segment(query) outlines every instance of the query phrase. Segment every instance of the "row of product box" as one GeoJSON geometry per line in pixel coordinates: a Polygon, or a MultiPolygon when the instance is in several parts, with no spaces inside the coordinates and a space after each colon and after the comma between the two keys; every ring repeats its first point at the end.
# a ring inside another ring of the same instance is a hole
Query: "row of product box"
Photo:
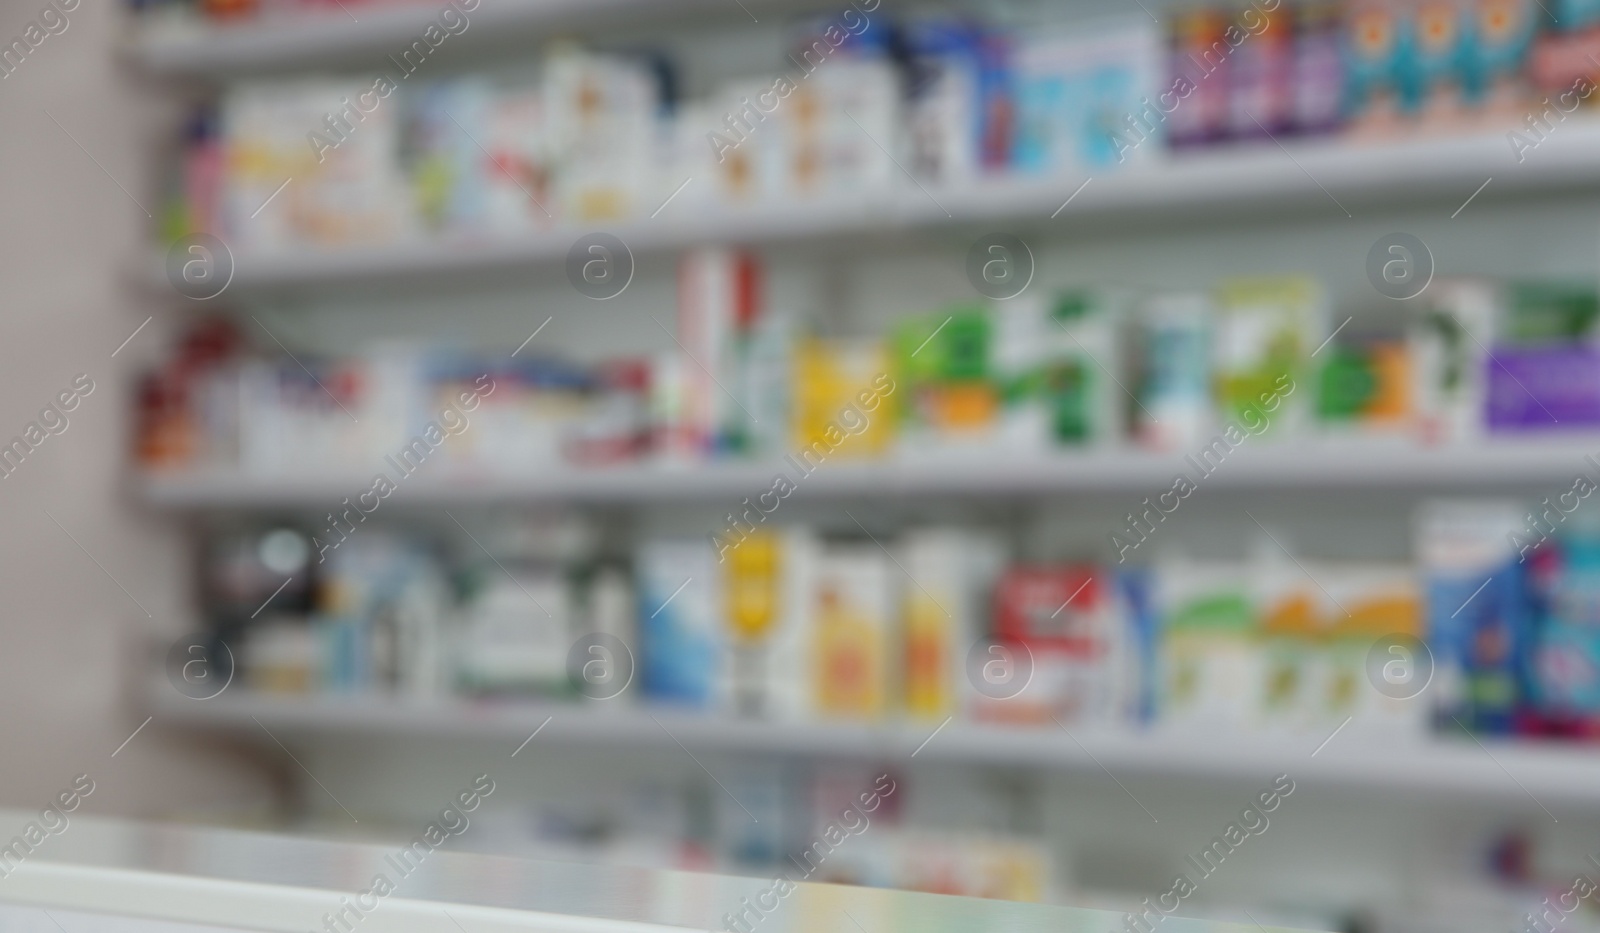
{"type": "MultiPolygon", "coordinates": [[[[819,763],[728,761],[717,763],[716,783],[698,773],[690,777],[650,773],[631,779],[621,791],[614,787],[566,794],[562,799],[524,805],[503,804],[470,841],[478,851],[509,855],[753,875],[752,890],[760,891],[776,877],[820,883],[861,885],[1023,901],[1049,900],[1057,887],[1050,849],[1036,836],[1001,831],[1005,813],[1016,805],[1001,794],[974,788],[974,808],[990,816],[988,830],[934,831],[909,827],[905,818],[918,785],[903,769],[819,763]]],[[[734,933],[747,933],[760,926],[761,915],[735,903],[719,928],[734,933]]]]}
{"type": "Polygon", "coordinates": [[[803,526],[721,530],[708,537],[646,539],[627,561],[596,560],[576,520],[479,538],[489,556],[448,563],[428,541],[358,524],[307,534],[290,528],[217,538],[210,553],[207,606],[252,688],[293,692],[397,690],[414,695],[534,695],[657,704],[785,721],[903,717],[935,722],[947,717],[1044,725],[1056,721],[1118,728],[1147,725],[1189,732],[1310,734],[1352,718],[1366,734],[1416,738],[1430,728],[1591,736],[1600,725],[1600,613],[1595,607],[1600,525],[1514,502],[1428,503],[1417,520],[1416,563],[1300,561],[1273,547],[1239,562],[1162,557],[1145,566],[1012,561],[999,534],[955,526],[919,528],[895,537],[836,538],[803,526]]]}
{"type": "Polygon", "coordinates": [[[922,185],[962,186],[989,175],[1099,174],[1179,148],[1296,132],[1398,133],[1430,128],[1533,133],[1532,144],[1590,94],[1600,40],[1593,3],[1568,0],[1553,21],[1535,0],[1425,0],[1419,2],[1324,4],[1259,0],[1248,8],[1186,10],[1170,15],[1168,38],[1146,17],[1088,31],[1046,26],[1004,29],[963,17],[895,21],[875,1],[842,6],[839,16],[805,19],[790,30],[781,72],[728,81],[698,99],[681,99],[679,71],[666,53],[604,54],[563,42],[496,72],[448,79],[430,74],[430,57],[455,30],[393,50],[379,74],[241,82],[189,121],[161,230],[168,241],[193,231],[207,231],[238,247],[272,251],[296,246],[369,244],[422,235],[506,235],[655,215],[669,200],[680,217],[714,205],[829,197],[848,201],[906,184],[901,165],[922,185]],[[1558,115],[1540,97],[1570,92],[1558,115]]]}
{"type": "Polygon", "coordinates": [[[1353,0],[1342,3],[1257,1],[1248,6],[1187,8],[1170,14],[1167,73],[1162,95],[1140,115],[1143,124],[1160,123],[1171,146],[1182,148],[1282,134],[1316,134],[1339,130],[1361,137],[1390,136],[1398,133],[1503,130],[1541,134],[1549,129],[1549,101],[1538,98],[1570,91],[1562,111],[1570,114],[1592,91],[1598,69],[1584,57],[1600,49],[1600,7],[1586,0],[1543,5],[1519,0],[1353,0]],[[1539,117],[1538,125],[1524,122],[1531,112],[1539,117]]]}
{"type": "Polygon", "coordinates": [[[419,468],[506,476],[559,463],[600,464],[648,458],[693,462],[722,457],[790,458],[814,469],[828,460],[968,448],[1020,453],[1115,445],[1191,453],[1220,434],[1232,449],[1248,435],[1266,440],[1355,433],[1412,435],[1423,442],[1469,441],[1487,434],[1600,426],[1600,306],[1590,285],[1439,280],[1404,314],[1333,323],[1318,283],[1302,277],[1226,281],[1213,290],[1141,296],[1109,289],[1035,290],[1007,301],[958,305],[901,320],[884,340],[815,338],[796,317],[764,308],[754,257],[712,249],[685,258],[676,347],[656,355],[586,364],[560,357],[442,350],[388,343],[349,358],[253,353],[227,318],[207,318],[188,333],[165,364],[142,383],[136,440],[139,463],[154,470],[213,465],[267,475],[313,470],[384,471],[396,484],[419,468]]]}

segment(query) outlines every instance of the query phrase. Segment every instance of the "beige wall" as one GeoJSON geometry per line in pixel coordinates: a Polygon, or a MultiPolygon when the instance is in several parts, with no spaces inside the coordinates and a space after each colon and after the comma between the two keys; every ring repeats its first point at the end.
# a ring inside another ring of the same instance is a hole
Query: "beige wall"
{"type": "MultiPolygon", "coordinates": [[[[0,484],[0,806],[39,807],[85,771],[97,782],[84,812],[202,818],[232,803],[267,800],[264,769],[151,724],[113,759],[112,754],[146,716],[124,697],[137,643],[175,638],[187,626],[188,578],[183,538],[172,521],[143,512],[124,490],[132,373],[158,354],[173,308],[185,299],[132,288],[127,271],[148,230],[144,208],[156,212],[155,158],[177,111],[162,89],[140,82],[115,56],[123,9],[109,0],[85,0],[71,15],[67,31],[49,37],[0,83],[0,354],[0,439],[15,435],[80,372],[96,383],[59,436],[51,436],[0,484]],[[157,318],[113,360],[111,353],[152,313],[157,318]],[[105,567],[104,573],[50,515],[105,567]]],[[[0,36],[8,43],[37,18],[46,0],[8,0],[0,6],[0,36]]]]}

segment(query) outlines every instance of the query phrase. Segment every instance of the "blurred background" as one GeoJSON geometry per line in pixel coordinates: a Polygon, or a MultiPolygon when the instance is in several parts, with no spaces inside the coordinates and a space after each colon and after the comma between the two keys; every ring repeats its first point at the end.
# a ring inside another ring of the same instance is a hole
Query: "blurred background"
{"type": "Polygon", "coordinates": [[[8,311],[0,344],[0,590],[1,804],[38,807],[83,772],[95,778],[86,811],[388,842],[411,838],[481,772],[496,788],[450,845],[463,850],[830,881],[1127,910],[1142,933],[1164,912],[1335,931],[1600,928],[1590,893],[1600,860],[1600,512],[1600,126],[1588,111],[1600,68],[1600,4],[1579,0],[1256,1],[1248,6],[1109,0],[451,0],[20,0],[0,12],[1,298],[8,311]]]}

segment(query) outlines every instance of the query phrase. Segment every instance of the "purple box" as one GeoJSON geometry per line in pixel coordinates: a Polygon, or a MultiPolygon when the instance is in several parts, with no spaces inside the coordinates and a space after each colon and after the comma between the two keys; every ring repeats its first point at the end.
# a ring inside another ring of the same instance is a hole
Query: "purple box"
{"type": "Polygon", "coordinates": [[[1600,425],[1600,348],[1567,344],[1534,348],[1497,346],[1485,361],[1487,379],[1486,414],[1489,429],[1495,431],[1585,428],[1600,425]]]}

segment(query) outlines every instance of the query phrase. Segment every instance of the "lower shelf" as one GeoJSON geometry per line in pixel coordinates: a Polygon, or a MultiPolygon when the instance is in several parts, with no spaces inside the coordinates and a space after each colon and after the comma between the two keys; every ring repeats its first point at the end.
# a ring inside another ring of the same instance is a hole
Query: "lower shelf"
{"type": "Polygon", "coordinates": [[[547,745],[609,749],[671,749],[816,758],[948,762],[1103,773],[1118,777],[1137,775],[1265,781],[1282,772],[1315,785],[1426,793],[1430,797],[1490,799],[1536,811],[1560,803],[1600,803],[1600,747],[1460,738],[1433,738],[1377,744],[1352,730],[1319,735],[1221,737],[1083,727],[1083,731],[967,722],[772,722],[605,703],[414,701],[378,696],[304,697],[256,694],[236,689],[206,700],[191,700],[161,684],[145,705],[157,726],[221,730],[286,742],[338,737],[470,739],[503,742],[525,755],[547,745]]]}
{"type": "MultiPolygon", "coordinates": [[[[1401,438],[1325,438],[1251,446],[1205,474],[1184,457],[1120,448],[1026,454],[980,449],[826,463],[796,483],[802,497],[867,497],[933,495],[996,496],[1166,490],[1180,471],[1207,488],[1258,489],[1388,488],[1432,491],[1552,484],[1568,489],[1575,475],[1593,473],[1584,458],[1600,449],[1600,438],[1587,431],[1530,438],[1491,438],[1474,444],[1422,447],[1401,438]]],[[[794,476],[795,470],[783,462],[723,461],[680,465],[641,463],[592,468],[557,466],[510,475],[449,469],[410,480],[400,500],[414,505],[512,501],[664,502],[733,500],[772,488],[775,475],[794,476]]],[[[168,508],[328,506],[371,486],[373,475],[327,471],[291,476],[263,476],[240,470],[194,470],[146,474],[136,480],[136,492],[151,505],[168,508]]]]}

